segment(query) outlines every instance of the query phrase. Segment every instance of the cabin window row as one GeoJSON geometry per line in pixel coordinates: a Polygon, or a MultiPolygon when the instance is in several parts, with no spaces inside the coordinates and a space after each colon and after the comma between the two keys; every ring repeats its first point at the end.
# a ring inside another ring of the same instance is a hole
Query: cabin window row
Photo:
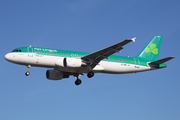
{"type": "Polygon", "coordinates": [[[131,62],[127,60],[115,59],[105,59],[107,60],[116,61],[125,62],[129,62],[129,63],[131,62]]]}
{"type": "MultiPolygon", "coordinates": [[[[73,54],[69,55],[71,54],[67,54],[55,53],[47,52],[35,51],[35,53],[49,54],[56,55],[68,56],[73,57],[83,57],[80,55],[74,54],[76,55],[73,54]]],[[[106,58],[105,60],[117,61],[124,62],[129,62],[129,63],[131,62],[127,60],[113,59],[108,59],[106,58]]]]}
{"type": "Polygon", "coordinates": [[[75,54],[76,55],[72,54],[65,54],[57,53],[45,52],[35,51],[35,53],[50,54],[55,55],[70,56],[77,57],[82,57],[82,56],[75,54]]]}

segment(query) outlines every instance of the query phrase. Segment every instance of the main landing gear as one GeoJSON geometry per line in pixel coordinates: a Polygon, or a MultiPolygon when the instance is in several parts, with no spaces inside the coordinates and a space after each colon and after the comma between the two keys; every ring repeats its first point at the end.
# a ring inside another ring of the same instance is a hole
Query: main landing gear
{"type": "Polygon", "coordinates": [[[27,73],[26,71],[25,75],[28,76],[30,75],[30,71],[29,73],[31,65],[27,65],[27,73]]]}
{"type": "Polygon", "coordinates": [[[90,65],[88,66],[87,67],[88,71],[89,71],[87,75],[88,78],[90,78],[94,76],[94,72],[92,72],[92,69],[90,65]]]}
{"type": "Polygon", "coordinates": [[[76,85],[79,85],[83,82],[79,79],[80,75],[80,73],[79,75],[78,73],[73,76],[76,78],[77,78],[75,82],[76,85]]]}
{"type": "MultiPolygon", "coordinates": [[[[79,79],[80,75],[81,74],[75,74],[74,77],[77,78],[75,82],[76,85],[79,85],[83,82],[79,79]]],[[[89,78],[93,77],[94,75],[94,71],[93,73],[92,71],[88,73],[87,76],[89,78]]]]}
{"type": "Polygon", "coordinates": [[[89,78],[93,77],[94,75],[94,73],[92,71],[88,73],[87,76],[89,78]]]}
{"type": "Polygon", "coordinates": [[[83,82],[81,80],[77,78],[77,80],[75,82],[76,85],[79,85],[83,82]]]}

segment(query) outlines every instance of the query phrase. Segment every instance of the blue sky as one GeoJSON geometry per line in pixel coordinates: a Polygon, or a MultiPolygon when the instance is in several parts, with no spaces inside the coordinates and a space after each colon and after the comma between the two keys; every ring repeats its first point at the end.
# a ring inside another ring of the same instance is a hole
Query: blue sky
{"type": "Polygon", "coordinates": [[[0,0],[0,26],[1,56],[0,63],[1,67],[0,72],[0,120],[35,120],[39,119],[48,120],[52,119],[57,120],[61,119],[66,120],[118,120],[122,119],[129,120],[176,120],[180,119],[180,95],[179,58],[179,54],[180,12],[180,0],[153,0],[149,1],[137,0],[128,0],[124,1],[118,0],[71,0],[67,1],[57,0],[33,0],[29,1],[23,0],[0,0]],[[128,38],[137,37],[136,42],[132,42],[125,46],[121,53],[115,55],[135,57],[155,35],[163,35],[163,40],[159,58],[163,58],[171,56],[177,57],[167,63],[168,67],[160,70],[133,74],[116,75],[104,74],[97,74],[91,79],[87,78],[86,75],[81,77],[83,83],[79,86],[74,85],[75,78],[73,77],[59,81],[53,81],[47,80],[45,75],[47,68],[38,68],[32,67],[30,71],[31,75],[27,77],[23,74],[27,71],[25,66],[16,65],[8,62],[4,59],[4,55],[18,47],[31,46],[88,52],[94,52],[128,38]]]}

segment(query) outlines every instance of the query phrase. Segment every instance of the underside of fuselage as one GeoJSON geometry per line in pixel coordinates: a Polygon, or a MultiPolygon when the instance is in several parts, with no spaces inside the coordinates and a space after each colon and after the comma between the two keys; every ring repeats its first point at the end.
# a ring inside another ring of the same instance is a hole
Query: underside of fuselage
{"type": "MultiPolygon", "coordinates": [[[[64,72],[81,73],[88,73],[89,71],[87,65],[83,65],[80,67],[68,67],[56,66],[56,64],[55,64],[58,59],[61,59],[61,57],[49,56],[32,54],[30,57],[28,53],[9,53],[7,57],[6,55],[7,60],[11,62],[16,64],[23,65],[27,66],[30,65],[34,67],[38,67],[53,68],[57,70],[63,71],[64,72]]],[[[93,72],[96,73],[100,73],[117,74],[135,73],[139,72],[151,70],[156,69],[148,66],[144,66],[133,64],[129,64],[118,62],[113,62],[101,61],[97,66],[92,69],[93,72]]]]}

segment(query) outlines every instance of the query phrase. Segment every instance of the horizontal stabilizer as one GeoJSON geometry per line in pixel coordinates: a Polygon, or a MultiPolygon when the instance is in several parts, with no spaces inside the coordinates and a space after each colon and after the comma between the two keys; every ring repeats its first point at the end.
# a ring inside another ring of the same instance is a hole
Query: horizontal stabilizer
{"type": "Polygon", "coordinates": [[[162,59],[149,63],[150,67],[151,66],[159,65],[168,61],[174,58],[175,57],[168,57],[163,59],[162,59]]]}

